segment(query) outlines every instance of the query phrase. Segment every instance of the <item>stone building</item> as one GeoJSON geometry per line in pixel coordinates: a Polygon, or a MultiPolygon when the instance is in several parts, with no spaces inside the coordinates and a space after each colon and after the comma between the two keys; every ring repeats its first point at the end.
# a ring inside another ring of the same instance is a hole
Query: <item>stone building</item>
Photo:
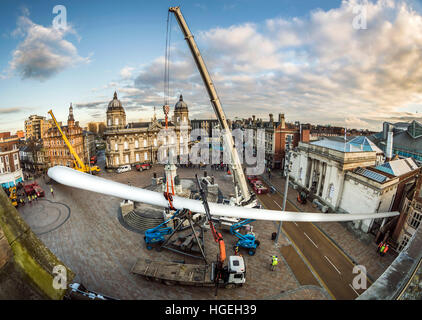
{"type": "Polygon", "coordinates": [[[28,139],[37,140],[41,140],[48,129],[54,126],[54,124],[52,120],[48,120],[44,117],[36,115],[32,115],[26,120],[25,121],[25,137],[28,141],[28,139]]]}
{"type": "Polygon", "coordinates": [[[23,176],[22,169],[20,164],[18,142],[19,144],[19,136],[13,136],[8,132],[4,132],[0,134],[0,185],[3,187],[8,187],[16,185],[19,182],[23,181],[23,176]]]}
{"type": "Polygon", "coordinates": [[[261,119],[256,119],[254,114],[251,119],[244,120],[243,128],[248,129],[252,129],[254,132],[253,145],[256,153],[256,146],[260,143],[265,143],[265,160],[267,168],[276,169],[281,169],[284,165],[285,153],[288,136],[292,138],[293,147],[296,147],[300,141],[309,142],[309,129],[298,124],[286,123],[284,114],[278,114],[278,121],[275,121],[273,114],[269,114],[269,121],[264,121],[261,119]],[[261,129],[265,130],[265,141],[258,141],[257,130],[261,129]]]}
{"type": "MultiPolygon", "coordinates": [[[[307,191],[311,198],[316,199],[328,209],[334,212],[361,213],[370,213],[396,211],[400,205],[400,200],[407,184],[412,183],[419,169],[415,162],[411,158],[405,159],[400,159],[384,163],[383,152],[366,137],[360,136],[345,142],[340,139],[328,138],[309,143],[300,143],[296,150],[292,154],[292,169],[291,176],[292,180],[298,187],[307,191]]],[[[382,219],[373,219],[355,222],[355,226],[363,231],[378,236],[379,231],[387,221],[382,219]]]]}
{"type": "MultiPolygon", "coordinates": [[[[43,137],[43,144],[45,152],[45,159],[48,167],[59,165],[75,168],[75,161],[76,161],[66,145],[60,132],[56,126],[53,127],[49,128],[43,137]]],[[[81,160],[86,164],[88,163],[88,159],[86,157],[84,137],[83,130],[78,121],[75,121],[73,113],[73,108],[70,104],[67,126],[62,126],[62,122],[59,122],[61,129],[66,136],[75,151],[81,160]]]]}
{"type": "Polygon", "coordinates": [[[165,128],[165,122],[157,120],[155,113],[150,122],[141,122],[127,123],[126,114],[121,102],[117,97],[116,91],[113,98],[109,103],[106,114],[107,118],[107,126],[104,135],[106,142],[106,168],[117,168],[122,165],[130,165],[138,163],[155,163],[159,160],[158,155],[159,148],[164,145],[169,148],[173,148],[178,155],[185,155],[189,153],[190,141],[190,124],[188,107],[181,96],[175,106],[173,114],[172,121],[168,121],[168,130],[174,130],[174,135],[166,137],[159,132],[165,128]]]}

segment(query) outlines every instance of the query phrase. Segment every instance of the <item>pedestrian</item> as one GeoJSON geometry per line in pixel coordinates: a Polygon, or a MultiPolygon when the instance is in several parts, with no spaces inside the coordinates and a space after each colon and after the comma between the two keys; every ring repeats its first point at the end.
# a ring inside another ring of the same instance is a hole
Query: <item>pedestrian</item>
{"type": "Polygon", "coordinates": [[[32,195],[32,201],[35,205],[35,195],[32,195]]]}
{"type": "Polygon", "coordinates": [[[31,196],[29,194],[28,196],[28,201],[31,206],[32,206],[31,196]]]}
{"type": "Polygon", "coordinates": [[[383,253],[385,249],[385,244],[384,241],[380,249],[379,253],[382,257],[383,255],[383,253]]]}
{"type": "Polygon", "coordinates": [[[376,250],[377,253],[380,253],[381,248],[383,244],[383,241],[381,241],[378,246],[376,250]]]}
{"type": "Polygon", "coordinates": [[[236,245],[234,249],[235,256],[236,255],[238,255],[239,249],[240,248],[236,245]]]}
{"type": "Polygon", "coordinates": [[[38,199],[38,198],[36,194],[34,194],[34,197],[37,203],[38,199]]]}
{"type": "Polygon", "coordinates": [[[53,188],[51,187],[50,189],[52,197],[54,198],[53,188]]]}
{"type": "Polygon", "coordinates": [[[388,244],[385,244],[384,248],[381,252],[381,256],[385,256],[385,255],[389,248],[388,244]]]}
{"type": "Polygon", "coordinates": [[[271,270],[272,271],[274,271],[276,266],[278,265],[278,257],[273,255],[272,257],[271,270]]]}

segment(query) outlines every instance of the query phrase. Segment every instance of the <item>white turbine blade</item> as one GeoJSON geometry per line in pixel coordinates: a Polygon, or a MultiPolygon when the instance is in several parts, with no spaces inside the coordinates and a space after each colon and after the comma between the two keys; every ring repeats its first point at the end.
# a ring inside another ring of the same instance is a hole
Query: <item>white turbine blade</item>
{"type": "MultiPolygon", "coordinates": [[[[170,206],[163,194],[145,189],[134,187],[77,171],[68,167],[56,166],[48,170],[48,176],[58,182],[65,185],[120,198],[149,204],[164,207],[170,206]]],[[[211,214],[215,216],[222,216],[239,218],[260,220],[281,221],[318,222],[348,221],[390,217],[399,215],[399,212],[376,213],[325,214],[281,211],[237,207],[213,203],[209,203],[211,214]]],[[[177,209],[188,209],[194,212],[206,214],[202,201],[173,196],[173,206],[177,209]]]]}

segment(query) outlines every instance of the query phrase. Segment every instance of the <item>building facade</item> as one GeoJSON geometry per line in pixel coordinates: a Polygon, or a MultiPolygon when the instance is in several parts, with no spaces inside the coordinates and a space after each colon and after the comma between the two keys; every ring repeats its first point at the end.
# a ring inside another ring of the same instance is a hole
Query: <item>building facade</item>
{"type": "Polygon", "coordinates": [[[32,115],[26,120],[25,121],[25,137],[28,141],[28,139],[37,140],[41,140],[48,129],[54,126],[54,124],[52,120],[48,120],[44,117],[36,115],[32,115]]]}
{"type": "MultiPolygon", "coordinates": [[[[45,159],[47,163],[46,166],[50,167],[58,165],[70,167],[75,167],[75,160],[64,141],[60,132],[55,125],[47,130],[43,137],[43,145],[45,152],[45,159]]],[[[62,126],[62,122],[59,122],[61,129],[66,136],[75,151],[81,160],[87,165],[88,161],[86,155],[83,129],[79,126],[79,122],[74,120],[73,109],[72,105],[70,105],[67,126],[62,126]]]]}
{"type": "MultiPolygon", "coordinates": [[[[165,129],[165,122],[157,120],[155,114],[150,122],[127,123],[125,111],[120,100],[117,97],[116,91],[108,106],[106,114],[107,120],[107,126],[104,135],[106,142],[106,167],[113,169],[123,165],[132,165],[138,163],[155,163],[159,160],[158,153],[160,147],[164,145],[169,148],[168,150],[173,149],[179,155],[185,155],[189,153],[190,143],[190,133],[191,129],[190,124],[188,108],[181,95],[175,106],[173,114],[172,121],[168,121],[168,129],[174,132],[174,135],[166,136],[162,134],[162,130],[165,129]]],[[[168,156],[164,150],[164,157],[168,156]]]]}
{"type": "Polygon", "coordinates": [[[22,169],[20,164],[18,142],[19,144],[19,136],[13,136],[8,132],[0,133],[0,186],[7,188],[11,186],[15,186],[19,182],[23,181],[23,176],[22,169]]]}
{"type": "Polygon", "coordinates": [[[398,122],[398,123],[383,122],[383,131],[373,135],[369,138],[381,149],[386,152],[389,132],[393,132],[392,139],[392,154],[402,158],[406,158],[411,157],[422,165],[422,124],[417,121],[413,121],[409,123],[398,122]]]}

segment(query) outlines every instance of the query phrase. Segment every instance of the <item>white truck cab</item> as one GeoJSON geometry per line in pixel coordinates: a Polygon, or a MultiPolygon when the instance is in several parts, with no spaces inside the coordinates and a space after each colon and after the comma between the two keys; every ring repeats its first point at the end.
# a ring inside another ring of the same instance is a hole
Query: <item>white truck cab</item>
{"type": "Polygon", "coordinates": [[[231,256],[229,257],[228,266],[228,270],[229,274],[228,283],[233,284],[239,285],[245,283],[246,281],[246,269],[243,257],[239,256],[231,256]]]}

